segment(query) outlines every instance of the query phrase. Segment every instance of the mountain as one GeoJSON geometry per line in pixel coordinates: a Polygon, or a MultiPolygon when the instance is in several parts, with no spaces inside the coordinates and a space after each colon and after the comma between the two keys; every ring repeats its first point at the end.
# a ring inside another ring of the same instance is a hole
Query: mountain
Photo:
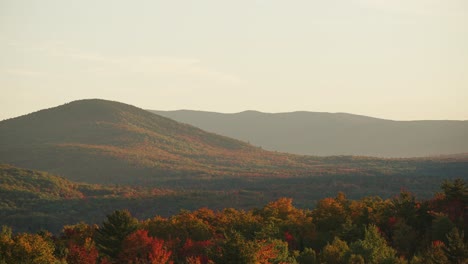
{"type": "Polygon", "coordinates": [[[242,140],[269,150],[293,153],[297,154],[326,156],[331,155],[351,155],[385,157],[418,157],[464,153],[468,153],[468,121],[395,121],[342,113],[302,112],[280,113],[265,113],[254,111],[248,111],[232,114],[198,111],[183,110],[173,111],[158,111],[152,110],[151,112],[173,119],[180,122],[190,124],[211,132],[242,140]]]}
{"type": "Polygon", "coordinates": [[[289,176],[322,171],[324,166],[317,166],[317,161],[310,162],[310,159],[286,154],[269,152],[237,140],[204,131],[190,125],[183,124],[130,105],[106,100],[91,99],[77,101],[0,122],[0,162],[33,169],[41,170],[67,177],[72,180],[93,183],[134,184],[145,184],[149,182],[169,180],[233,176],[289,176]]]}
{"type": "Polygon", "coordinates": [[[142,175],[163,175],[187,172],[194,174],[201,174],[211,170],[210,165],[221,163],[228,157],[243,152],[258,152],[259,150],[245,143],[225,137],[207,133],[189,125],[181,124],[167,118],[155,115],[141,109],[121,103],[102,100],[93,99],[76,101],[60,106],[0,122],[0,162],[42,170],[66,176],[73,180],[100,183],[129,183],[141,181],[138,177],[142,175]]]}
{"type": "MultiPolygon", "coordinates": [[[[281,185],[273,186],[281,181],[294,178],[293,191],[301,181],[315,184],[308,178],[323,176],[349,177],[390,176],[397,177],[427,176],[466,177],[467,157],[455,157],[420,159],[386,159],[344,156],[323,157],[305,156],[267,151],[244,142],[201,130],[190,125],[180,123],[133,106],[117,102],[94,99],[76,101],[63,105],[0,122],[0,163],[5,163],[20,167],[44,171],[78,182],[105,184],[125,184],[175,189],[208,190],[214,191],[246,189],[268,191],[268,187],[281,189],[281,185]]],[[[279,193],[286,193],[282,189],[279,193]]]]}

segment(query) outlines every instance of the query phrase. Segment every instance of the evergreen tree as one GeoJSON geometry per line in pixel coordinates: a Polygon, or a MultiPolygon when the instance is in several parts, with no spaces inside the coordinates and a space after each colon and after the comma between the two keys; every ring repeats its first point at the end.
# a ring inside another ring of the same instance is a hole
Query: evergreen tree
{"type": "Polygon", "coordinates": [[[256,259],[256,252],[260,249],[260,245],[256,244],[255,242],[246,240],[242,235],[235,231],[231,231],[230,234],[225,235],[226,237],[224,241],[222,241],[218,248],[213,254],[212,260],[213,258],[216,263],[235,264],[240,263],[255,263],[256,259]]]}
{"type": "Polygon", "coordinates": [[[365,231],[365,235],[363,240],[359,240],[351,245],[352,253],[357,255],[361,255],[364,259],[366,263],[372,264],[376,264],[392,262],[397,262],[397,258],[395,256],[395,250],[388,246],[386,241],[380,234],[377,226],[371,224],[365,231]]]}
{"type": "Polygon", "coordinates": [[[457,228],[453,228],[447,235],[447,239],[448,243],[444,250],[447,256],[451,263],[461,264],[464,263],[468,263],[468,250],[465,244],[464,243],[464,233],[462,232],[460,233],[457,228]]]}
{"type": "Polygon", "coordinates": [[[117,258],[118,255],[122,248],[122,244],[125,238],[130,234],[137,230],[138,224],[138,220],[132,217],[129,211],[125,210],[118,210],[107,216],[107,220],[96,230],[96,235],[95,239],[97,247],[101,253],[113,259],[117,258]]]}
{"type": "Polygon", "coordinates": [[[463,200],[464,202],[468,202],[468,186],[466,186],[464,180],[462,179],[456,179],[452,182],[453,181],[444,181],[441,187],[442,191],[443,190],[447,200],[455,200],[453,199],[463,200]]]}

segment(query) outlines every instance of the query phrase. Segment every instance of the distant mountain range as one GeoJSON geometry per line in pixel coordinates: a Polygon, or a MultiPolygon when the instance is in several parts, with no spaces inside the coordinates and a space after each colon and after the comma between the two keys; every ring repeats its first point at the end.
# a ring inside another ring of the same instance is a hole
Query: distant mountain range
{"type": "Polygon", "coordinates": [[[401,157],[420,157],[464,153],[468,153],[468,121],[395,121],[343,113],[301,112],[281,113],[265,113],[254,111],[248,111],[232,114],[198,111],[183,110],[173,111],[160,111],[150,110],[151,112],[185,123],[198,127],[207,131],[245,141],[268,150],[286,152],[298,154],[326,156],[333,155],[351,155],[400,158],[401,157]]]}

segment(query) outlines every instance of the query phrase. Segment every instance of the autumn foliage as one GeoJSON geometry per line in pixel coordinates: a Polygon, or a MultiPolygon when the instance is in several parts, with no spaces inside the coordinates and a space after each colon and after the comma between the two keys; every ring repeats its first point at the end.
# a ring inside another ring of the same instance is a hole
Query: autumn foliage
{"type": "Polygon", "coordinates": [[[123,241],[122,251],[119,256],[119,261],[122,263],[127,263],[144,264],[148,263],[155,264],[161,264],[172,263],[170,260],[171,255],[171,251],[167,250],[164,245],[164,241],[153,237],[148,236],[148,230],[138,230],[130,235],[123,241]]]}
{"type": "Polygon", "coordinates": [[[183,211],[168,218],[159,216],[142,221],[137,220],[127,210],[118,210],[108,215],[101,225],[90,225],[83,223],[64,227],[61,233],[55,236],[45,231],[36,234],[22,233],[15,234],[7,227],[3,227],[0,233],[0,263],[88,263],[92,264],[115,263],[152,263],[157,264],[180,263],[184,264],[243,263],[268,264],[291,263],[409,263],[413,264],[434,263],[468,263],[467,239],[465,235],[467,228],[467,207],[468,189],[462,180],[443,183],[442,192],[432,199],[419,201],[409,192],[403,191],[397,196],[386,200],[376,197],[368,197],[358,200],[349,200],[344,193],[318,201],[314,210],[305,210],[294,207],[292,199],[281,198],[268,204],[263,208],[245,211],[229,208],[219,211],[214,211],[204,208],[194,211],[183,211]]]}

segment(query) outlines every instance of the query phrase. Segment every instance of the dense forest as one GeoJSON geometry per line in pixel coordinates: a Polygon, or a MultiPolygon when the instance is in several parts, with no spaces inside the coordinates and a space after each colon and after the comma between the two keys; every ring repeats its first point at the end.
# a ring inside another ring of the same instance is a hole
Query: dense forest
{"type": "Polygon", "coordinates": [[[259,209],[241,210],[230,208],[215,211],[205,208],[192,211],[183,211],[169,217],[155,216],[145,220],[139,220],[126,210],[117,210],[107,215],[106,219],[99,225],[80,223],[64,226],[57,235],[44,230],[34,233],[16,233],[9,226],[3,226],[0,235],[0,263],[192,263],[374,263],[468,263],[468,239],[464,236],[468,223],[468,187],[462,179],[442,182],[441,190],[430,199],[418,200],[412,193],[405,191],[389,199],[372,196],[356,200],[349,199],[341,192],[332,197],[319,200],[315,208],[310,210],[296,208],[291,198],[280,198],[259,209]]]}
{"type": "MultiPolygon", "coordinates": [[[[157,187],[151,186],[105,185],[74,182],[49,173],[0,164],[0,225],[8,225],[18,232],[37,232],[43,228],[57,234],[63,226],[82,221],[89,223],[99,223],[113,210],[128,209],[136,218],[145,219],[154,216],[155,212],[164,217],[168,217],[177,213],[182,209],[193,210],[204,207],[213,210],[221,210],[225,208],[234,208],[238,210],[249,210],[261,207],[271,201],[284,197],[292,198],[296,207],[302,209],[312,209],[317,205],[319,200],[329,196],[333,196],[340,191],[345,193],[349,199],[360,199],[364,197],[377,195],[384,199],[392,197],[403,188],[421,199],[429,199],[438,189],[442,180],[453,180],[464,173],[455,173],[466,165],[461,164],[451,176],[449,168],[439,173],[446,176],[424,176],[413,174],[371,176],[365,175],[337,175],[289,178],[256,178],[190,179],[168,182],[157,187]]],[[[436,169],[427,167],[435,173],[436,169]]]]}

